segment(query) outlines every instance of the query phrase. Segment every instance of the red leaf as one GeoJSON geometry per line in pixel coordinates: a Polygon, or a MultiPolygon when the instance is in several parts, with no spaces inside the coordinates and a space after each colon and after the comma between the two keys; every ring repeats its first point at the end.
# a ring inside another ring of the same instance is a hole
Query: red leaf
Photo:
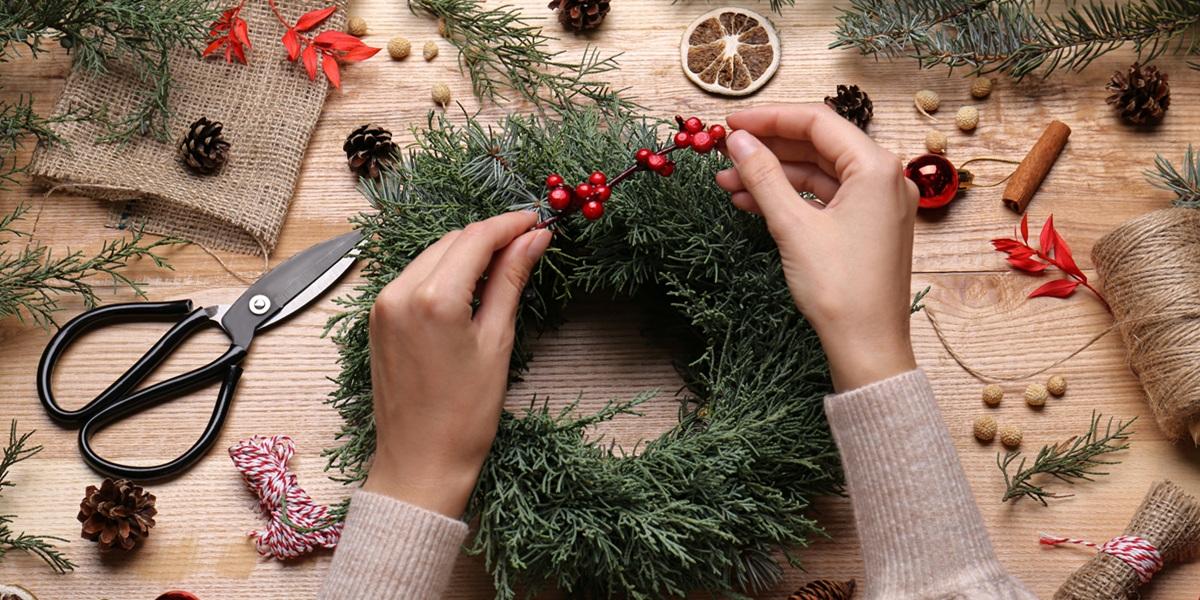
{"type": "Polygon", "coordinates": [[[282,39],[283,44],[287,50],[289,61],[294,61],[299,57],[301,50],[301,46],[298,35],[295,29],[288,29],[282,39]]]}
{"type": "Polygon", "coordinates": [[[1003,238],[991,239],[991,243],[996,250],[1003,252],[1009,252],[1014,249],[1019,248],[1023,248],[1024,246],[1020,241],[1013,239],[1003,238]]]}
{"type": "Polygon", "coordinates": [[[248,32],[247,22],[242,19],[238,19],[235,24],[231,32],[234,36],[237,39],[248,48],[252,48],[248,32]]]}
{"type": "Polygon", "coordinates": [[[315,80],[317,72],[317,50],[316,46],[310,44],[305,47],[302,54],[303,63],[310,80],[315,80]]]}
{"type": "Polygon", "coordinates": [[[1076,277],[1085,282],[1087,278],[1078,266],[1074,260],[1070,249],[1066,242],[1062,237],[1055,233],[1055,264],[1065,272],[1076,277]]]}
{"type": "Polygon", "coordinates": [[[1020,229],[1022,238],[1027,245],[1029,241],[1028,214],[1029,213],[1024,214],[1020,223],[1020,229]]]}
{"type": "Polygon", "coordinates": [[[1046,270],[1048,265],[1026,257],[1018,257],[1010,256],[1006,261],[1013,267],[1026,272],[1035,273],[1040,273],[1046,270]]]}
{"type": "Polygon", "coordinates": [[[322,58],[321,65],[323,70],[332,85],[336,88],[340,89],[340,74],[337,61],[331,55],[326,55],[322,58]]]}
{"type": "Polygon", "coordinates": [[[294,28],[301,32],[306,32],[312,29],[328,18],[337,10],[337,6],[333,5],[323,9],[314,10],[307,13],[300,17],[294,28]]]}
{"type": "Polygon", "coordinates": [[[233,42],[229,45],[232,49],[233,56],[235,59],[243,64],[248,64],[241,44],[233,42]]]}
{"type": "Polygon", "coordinates": [[[349,51],[353,49],[365,45],[362,41],[355,37],[343,32],[335,31],[325,31],[316,36],[314,42],[319,46],[340,51],[349,51]]]}
{"type": "Polygon", "coordinates": [[[211,55],[217,50],[227,41],[227,38],[222,37],[214,40],[208,45],[202,53],[202,56],[206,57],[211,55]]]}
{"type": "Polygon", "coordinates": [[[1053,224],[1053,214],[1048,216],[1039,235],[1039,246],[1043,256],[1050,258],[1054,256],[1056,247],[1057,233],[1053,224]]]}
{"type": "Polygon", "coordinates": [[[348,62],[356,62],[364,60],[373,56],[381,49],[363,45],[350,50],[341,56],[341,60],[348,62]]]}
{"type": "Polygon", "coordinates": [[[1067,279],[1061,279],[1046,283],[1030,293],[1029,298],[1041,297],[1045,296],[1048,297],[1065,298],[1071,295],[1081,283],[1067,279]]]}

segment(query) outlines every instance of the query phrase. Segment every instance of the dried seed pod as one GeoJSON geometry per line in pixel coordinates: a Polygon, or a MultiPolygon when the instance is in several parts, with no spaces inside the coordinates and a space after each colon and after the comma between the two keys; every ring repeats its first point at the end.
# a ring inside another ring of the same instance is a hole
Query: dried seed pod
{"type": "Polygon", "coordinates": [[[411,52],[411,42],[402,36],[397,36],[388,41],[387,50],[390,57],[395,60],[401,60],[408,57],[411,52]]]}
{"type": "Polygon", "coordinates": [[[1045,387],[1050,394],[1056,397],[1061,397],[1066,393],[1067,387],[1067,381],[1062,375],[1053,375],[1048,380],[1045,387]]]}
{"type": "Polygon", "coordinates": [[[429,61],[433,60],[438,55],[439,51],[437,44],[433,41],[429,41],[424,44],[423,53],[424,60],[429,61]]]}
{"type": "Polygon", "coordinates": [[[971,96],[977,99],[983,99],[988,97],[992,91],[994,84],[994,80],[987,77],[978,77],[973,80],[970,87],[970,92],[971,96]]]}
{"type": "Polygon", "coordinates": [[[1019,447],[1023,440],[1022,432],[1016,427],[1011,425],[1000,428],[999,435],[1001,443],[1006,447],[1011,449],[1019,447]]]}
{"type": "Polygon", "coordinates": [[[1004,393],[1002,387],[996,384],[989,384],[983,388],[982,395],[982,399],[985,404],[990,407],[994,407],[999,406],[1003,398],[1004,393]]]}
{"type": "Polygon", "coordinates": [[[443,38],[448,38],[448,29],[447,24],[444,18],[439,18],[437,21],[437,30],[439,35],[443,38]]]}
{"type": "Polygon", "coordinates": [[[1048,398],[1048,394],[1047,387],[1041,384],[1036,383],[1032,383],[1027,386],[1024,394],[1025,400],[1030,407],[1039,408],[1045,405],[1048,398]]]}
{"type": "Polygon", "coordinates": [[[926,147],[929,152],[937,154],[944,154],[948,145],[948,137],[943,133],[936,130],[932,130],[927,133],[925,140],[926,147]]]}
{"type": "Polygon", "coordinates": [[[979,110],[972,106],[963,106],[957,113],[955,119],[956,126],[963,131],[971,131],[975,129],[979,122],[979,110]]]}
{"type": "Polygon", "coordinates": [[[368,26],[366,20],[360,16],[351,16],[348,20],[346,26],[346,32],[353,36],[360,37],[367,35],[368,31],[368,26]]]}
{"type": "Polygon", "coordinates": [[[441,83],[433,85],[431,92],[432,100],[437,104],[444,107],[451,102],[451,92],[448,86],[441,83]]]}
{"type": "Polygon", "coordinates": [[[914,96],[914,105],[921,114],[931,119],[936,120],[930,113],[936,112],[940,106],[940,97],[936,91],[925,89],[917,92],[914,96]]]}
{"type": "Polygon", "coordinates": [[[979,416],[974,422],[973,427],[974,437],[981,442],[990,442],[996,437],[998,426],[996,419],[989,415],[979,416]]]}

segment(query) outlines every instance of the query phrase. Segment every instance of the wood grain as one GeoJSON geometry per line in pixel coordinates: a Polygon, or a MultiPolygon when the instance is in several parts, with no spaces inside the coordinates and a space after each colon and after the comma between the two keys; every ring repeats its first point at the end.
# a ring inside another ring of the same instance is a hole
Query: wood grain
{"type": "MultiPolygon", "coordinates": [[[[1142,174],[1158,151],[1176,160],[1200,130],[1200,75],[1175,58],[1160,60],[1174,87],[1174,102],[1163,126],[1148,132],[1120,126],[1103,102],[1107,75],[1132,59],[1125,51],[1100,59],[1086,72],[1015,84],[1001,81],[988,101],[970,101],[965,81],[938,71],[919,72],[912,61],[881,62],[827,49],[837,14],[833,0],[805,0],[773,18],[783,37],[783,62],[775,79],[754,98],[733,100],[708,95],[689,84],[678,68],[678,36],[694,17],[712,8],[708,3],[646,0],[617,4],[601,31],[581,38],[565,35],[559,46],[574,58],[589,43],[624,56],[613,79],[659,116],[681,113],[715,119],[740,108],[770,102],[818,101],[840,83],[858,83],[876,102],[871,134],[903,158],[919,154],[930,125],[911,109],[911,94],[923,86],[941,92],[945,116],[967,102],[979,105],[982,116],[978,132],[962,135],[944,117],[953,162],[984,155],[1021,159],[1049,119],[1062,119],[1074,129],[1070,144],[1028,210],[1034,223],[1053,213],[1084,269],[1091,268],[1087,250],[1098,237],[1133,216],[1166,205],[1170,195],[1147,185],[1142,174]]],[[[73,539],[66,549],[81,567],[71,575],[55,576],[29,557],[10,554],[0,565],[0,582],[21,582],[45,598],[150,600],[168,588],[187,588],[207,600],[296,599],[313,597],[329,564],[328,554],[286,565],[257,559],[244,533],[260,524],[250,497],[221,449],[248,435],[286,433],[296,437],[299,453],[293,464],[306,488],[322,501],[338,501],[348,490],[326,478],[319,449],[332,445],[340,420],[323,402],[331,390],[337,350],[319,332],[334,308],[327,299],[257,341],[218,449],[179,480],[156,486],[161,523],[138,554],[122,560],[102,557],[79,537],[75,514],[84,487],[99,480],[79,459],[74,434],[49,422],[37,401],[32,373],[49,334],[11,319],[0,325],[0,423],[14,416],[47,448],[37,460],[19,466],[0,504],[0,512],[20,515],[17,528],[73,539]]],[[[1021,385],[1012,385],[997,417],[1024,429],[1028,449],[1081,431],[1092,411],[1140,419],[1132,447],[1109,477],[1073,488],[1077,495],[1046,508],[1030,503],[999,504],[1003,482],[995,466],[996,447],[977,445],[969,435],[971,421],[984,411],[976,383],[943,350],[923,316],[914,316],[914,341],[920,362],[933,379],[942,409],[1002,561],[1045,598],[1088,555],[1072,549],[1042,550],[1036,543],[1040,529],[1100,541],[1120,531],[1152,481],[1167,476],[1200,493],[1200,452],[1164,442],[1127,367],[1118,335],[1107,336],[1059,370],[1071,381],[1067,396],[1034,413],[1019,401],[1021,385]]],[[[914,289],[933,285],[929,300],[956,349],[984,370],[1013,373],[1031,370],[1070,352],[1110,324],[1108,317],[1092,298],[1024,300],[1035,280],[1008,270],[986,241],[1011,230],[1018,218],[1001,205],[999,188],[968,192],[941,213],[921,216],[917,229],[914,289]]],[[[447,83],[468,112],[479,110],[489,120],[526,106],[477,104],[449,46],[439,39],[442,52],[437,60],[393,62],[382,54],[345,72],[345,91],[332,93],[310,145],[290,213],[271,265],[350,226],[346,219],[368,207],[345,168],[340,144],[349,130],[370,120],[411,141],[406,129],[424,122],[433,83],[447,83]]],[[[582,300],[565,327],[538,340],[536,358],[528,378],[510,393],[510,406],[525,404],[534,392],[563,404],[580,394],[585,408],[649,388],[662,391],[643,418],[622,419],[597,433],[629,446],[670,426],[678,383],[665,351],[639,336],[637,308],[628,304],[582,300]]],[[[215,391],[209,388],[107,430],[99,443],[116,457],[149,462],[181,451],[199,431],[215,391]]],[[[95,201],[22,186],[0,193],[0,211],[24,202],[34,206],[35,239],[56,249],[93,248],[116,233],[103,227],[106,209],[95,201]]],[[[91,335],[64,361],[57,384],[73,402],[83,403],[140,353],[160,329],[133,325],[91,335]]],[[[788,571],[786,582],[762,598],[780,599],[810,577],[861,577],[862,568],[848,500],[827,498],[816,507],[831,536],[799,552],[808,572],[788,571]]],[[[192,298],[199,303],[229,302],[243,286],[196,247],[170,251],[174,272],[136,267],[154,299],[192,298]]],[[[4,99],[32,93],[40,110],[51,107],[69,68],[69,58],[57,54],[3,65],[4,99]]],[[[419,43],[437,39],[434,23],[411,14],[400,0],[359,0],[350,7],[371,25],[367,41],[381,47],[395,34],[419,43]]],[[[1200,587],[1200,564],[1170,568],[1145,590],[1147,599],[1193,599],[1200,587]]],[[[447,598],[490,598],[490,580],[477,559],[462,559],[447,598]]],[[[223,340],[216,334],[198,339],[166,367],[168,372],[197,364],[219,351],[223,340]]],[[[533,22],[558,29],[541,0],[515,1],[533,22]]],[[[251,278],[264,267],[260,258],[221,255],[237,271],[251,278]]],[[[999,177],[1005,167],[980,167],[980,178],[999,177]]],[[[256,47],[252,59],[265,60],[279,49],[256,47]]],[[[351,294],[353,277],[330,295],[351,294]]]]}

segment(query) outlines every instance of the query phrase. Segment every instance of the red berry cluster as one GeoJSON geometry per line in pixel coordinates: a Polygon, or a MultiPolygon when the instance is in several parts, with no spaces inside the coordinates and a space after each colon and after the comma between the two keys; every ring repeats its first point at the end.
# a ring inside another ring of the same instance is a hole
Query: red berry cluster
{"type": "Polygon", "coordinates": [[[594,171],[587,180],[572,187],[566,184],[565,180],[560,174],[550,174],[545,181],[548,190],[548,203],[558,214],[538,224],[538,228],[544,228],[574,210],[579,210],[589,221],[598,219],[604,214],[604,203],[612,196],[612,188],[636,172],[645,170],[654,172],[664,177],[670,177],[676,169],[675,162],[668,158],[669,153],[679,149],[689,148],[703,155],[711,151],[726,137],[726,130],[722,125],[714,124],[705,129],[703,122],[697,117],[684,118],[675,116],[679,129],[673,139],[673,145],[656,152],[646,148],[639,148],[635,154],[635,163],[610,180],[602,171],[594,171]]]}

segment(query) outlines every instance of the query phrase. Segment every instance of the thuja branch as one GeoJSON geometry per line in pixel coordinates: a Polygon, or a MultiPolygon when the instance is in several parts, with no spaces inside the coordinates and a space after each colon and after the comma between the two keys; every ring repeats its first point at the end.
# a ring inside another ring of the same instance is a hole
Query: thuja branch
{"type": "Polygon", "coordinates": [[[1191,208],[1200,208],[1200,154],[1190,144],[1185,152],[1182,165],[1178,169],[1167,159],[1161,155],[1156,155],[1154,171],[1147,171],[1147,176],[1153,185],[1170,191],[1176,194],[1177,198],[1173,203],[1176,207],[1191,208]]]}
{"type": "Polygon", "coordinates": [[[1075,436],[1058,444],[1043,446],[1031,465],[1026,468],[1026,458],[1018,451],[1012,451],[1003,455],[997,454],[997,463],[1005,478],[1006,490],[1001,501],[1016,500],[1026,496],[1047,506],[1047,498],[1063,498],[1071,495],[1051,492],[1031,481],[1036,475],[1046,475],[1067,483],[1073,483],[1080,480],[1091,480],[1095,476],[1108,474],[1096,469],[1105,465],[1119,464],[1119,461],[1100,460],[1101,456],[1129,448],[1127,441],[1133,432],[1128,430],[1137,418],[1118,423],[1114,428],[1113,417],[1108,419],[1102,432],[1100,428],[1101,415],[1093,411],[1089,430],[1082,436],[1075,436]],[[1009,469],[1018,461],[1013,474],[1009,469]]]}
{"type": "MultiPolygon", "coordinates": [[[[14,517],[10,515],[0,515],[0,561],[10,550],[22,551],[36,556],[58,573],[64,573],[74,569],[75,565],[55,547],[54,542],[67,542],[63,538],[52,536],[44,536],[13,532],[10,526],[14,517]]],[[[9,479],[9,470],[13,465],[33,457],[41,451],[44,447],[30,445],[29,441],[34,431],[18,434],[16,419],[11,422],[9,439],[0,458],[0,493],[14,485],[9,479]]]]}
{"type": "Polygon", "coordinates": [[[1145,62],[1171,50],[1193,53],[1200,51],[1200,4],[1192,0],[1130,0],[1120,5],[1093,0],[1071,4],[1064,12],[1053,14],[1039,9],[1035,0],[851,0],[851,7],[840,16],[833,47],[855,48],[863,54],[912,57],[923,67],[943,66],[967,69],[974,73],[1002,72],[1018,79],[1040,70],[1044,77],[1058,69],[1082,70],[1101,55],[1130,44],[1145,62]]]}
{"type": "Polygon", "coordinates": [[[62,139],[52,130],[52,125],[60,123],[91,118],[90,114],[75,112],[49,117],[40,116],[33,110],[32,98],[24,95],[12,103],[0,102],[0,189],[5,182],[14,183],[16,176],[24,172],[27,166],[18,161],[16,156],[18,152],[30,138],[39,143],[59,143],[62,139]]]}

